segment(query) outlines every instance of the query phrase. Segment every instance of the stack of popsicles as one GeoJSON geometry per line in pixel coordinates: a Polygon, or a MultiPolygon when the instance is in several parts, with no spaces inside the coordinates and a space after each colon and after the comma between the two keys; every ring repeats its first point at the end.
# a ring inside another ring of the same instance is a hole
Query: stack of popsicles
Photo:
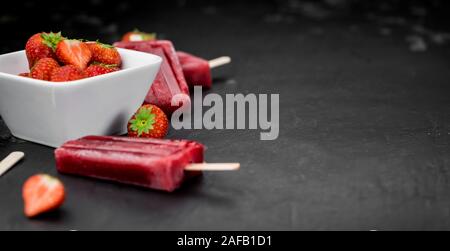
{"type": "Polygon", "coordinates": [[[156,105],[168,114],[170,114],[184,104],[190,104],[189,89],[183,74],[183,70],[180,64],[179,60],[172,43],[170,41],[162,40],[156,41],[132,42],[119,42],[114,45],[118,47],[135,50],[154,54],[159,56],[163,59],[160,70],[155,79],[151,88],[146,97],[145,102],[156,105]],[[177,97],[178,104],[172,105],[173,97],[177,97]]]}
{"type": "Polygon", "coordinates": [[[228,57],[220,57],[209,61],[185,52],[180,51],[176,52],[171,42],[166,40],[153,40],[151,41],[125,42],[116,42],[115,46],[154,54],[163,58],[163,62],[160,71],[155,80],[152,87],[148,93],[145,101],[158,106],[168,114],[170,114],[181,106],[185,102],[190,102],[189,95],[189,87],[200,86],[210,89],[212,85],[212,78],[211,69],[227,64],[232,60],[228,57]],[[179,105],[172,106],[172,98],[178,95],[180,101],[179,105]]]}

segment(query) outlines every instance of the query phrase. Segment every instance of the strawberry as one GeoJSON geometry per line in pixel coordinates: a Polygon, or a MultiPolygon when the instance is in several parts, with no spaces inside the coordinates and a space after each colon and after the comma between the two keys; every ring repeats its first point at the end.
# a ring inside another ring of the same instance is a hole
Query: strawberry
{"type": "Polygon", "coordinates": [[[58,43],[56,50],[56,55],[59,61],[67,65],[73,65],[77,67],[83,71],[87,66],[91,60],[92,54],[88,46],[84,42],[77,40],[71,40],[65,39],[58,43]]]}
{"type": "Polygon", "coordinates": [[[169,126],[168,119],[164,112],[158,107],[154,105],[147,104],[141,107],[133,116],[130,120],[128,124],[128,135],[131,137],[156,138],[163,138],[167,135],[169,126]]]}
{"type": "Polygon", "coordinates": [[[77,80],[85,78],[85,74],[77,67],[72,65],[68,65],[58,68],[53,71],[51,76],[50,81],[55,82],[64,82],[77,80]]]}
{"type": "Polygon", "coordinates": [[[49,81],[51,77],[52,72],[56,69],[60,67],[57,61],[52,58],[43,58],[36,62],[36,63],[32,68],[30,74],[32,78],[37,79],[49,81]]]}
{"type": "Polygon", "coordinates": [[[22,193],[25,205],[24,210],[26,216],[31,218],[43,213],[54,210],[58,208],[63,204],[65,197],[65,190],[63,184],[56,178],[44,174],[40,174],[31,177],[27,180],[23,186],[22,193]]]}
{"type": "Polygon", "coordinates": [[[92,77],[109,73],[121,70],[115,65],[97,64],[91,64],[84,72],[87,78],[88,77],[92,77]]]}
{"type": "Polygon", "coordinates": [[[139,30],[135,30],[125,34],[122,38],[123,43],[124,42],[143,41],[147,41],[156,40],[156,34],[154,33],[150,33],[140,32],[139,30]]]}
{"type": "Polygon", "coordinates": [[[99,42],[90,42],[86,43],[91,51],[92,55],[92,61],[108,65],[115,65],[120,66],[121,64],[121,57],[119,53],[115,47],[111,45],[105,44],[103,44],[99,42]]]}
{"type": "Polygon", "coordinates": [[[25,48],[27,58],[29,63],[29,67],[32,68],[36,62],[40,59],[49,57],[57,59],[54,52],[56,49],[57,44],[63,39],[60,32],[56,33],[51,32],[49,33],[39,33],[32,36],[27,42],[25,48]]]}
{"type": "Polygon", "coordinates": [[[29,77],[31,77],[30,73],[22,73],[18,74],[18,76],[25,77],[31,78],[29,77]]]}

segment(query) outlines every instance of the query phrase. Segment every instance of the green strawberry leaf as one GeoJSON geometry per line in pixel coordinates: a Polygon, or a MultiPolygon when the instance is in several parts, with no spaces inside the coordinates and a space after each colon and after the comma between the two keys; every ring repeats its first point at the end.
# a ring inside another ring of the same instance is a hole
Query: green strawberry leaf
{"type": "Polygon", "coordinates": [[[131,125],[130,129],[138,133],[138,137],[139,137],[144,133],[148,134],[154,127],[153,126],[156,121],[155,120],[155,114],[151,112],[151,108],[144,107],[139,110],[135,117],[135,118],[130,121],[131,125]]]}
{"type": "Polygon", "coordinates": [[[52,32],[48,33],[43,33],[42,32],[41,37],[43,40],[42,42],[47,46],[51,48],[52,48],[53,51],[55,51],[57,46],[59,42],[63,40],[64,38],[61,34],[61,32],[55,33],[52,32]]]}

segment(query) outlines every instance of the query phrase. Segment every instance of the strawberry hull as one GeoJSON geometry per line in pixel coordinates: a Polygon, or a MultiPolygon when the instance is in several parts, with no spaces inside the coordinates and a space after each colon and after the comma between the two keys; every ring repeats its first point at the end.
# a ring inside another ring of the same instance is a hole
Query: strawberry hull
{"type": "Polygon", "coordinates": [[[170,115],[183,104],[190,104],[189,89],[185,79],[181,65],[172,43],[170,41],[162,40],[156,41],[128,42],[119,42],[114,44],[116,47],[135,50],[153,54],[159,56],[163,59],[160,70],[157,75],[146,97],[145,102],[155,105],[161,108],[166,114],[170,115]],[[176,105],[171,105],[174,97],[178,98],[180,102],[176,105]]]}
{"type": "Polygon", "coordinates": [[[134,138],[103,136],[89,136],[73,141],[69,141],[55,151],[56,164],[58,172],[114,181],[122,183],[171,192],[179,188],[185,179],[193,175],[191,172],[187,173],[183,170],[189,163],[202,163],[204,146],[196,142],[184,140],[170,140],[134,138]]]}

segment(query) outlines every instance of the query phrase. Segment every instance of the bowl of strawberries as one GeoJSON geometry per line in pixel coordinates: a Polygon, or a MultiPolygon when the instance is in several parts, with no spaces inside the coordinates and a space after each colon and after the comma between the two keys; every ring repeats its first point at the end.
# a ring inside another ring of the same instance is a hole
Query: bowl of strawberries
{"type": "Polygon", "coordinates": [[[117,48],[97,41],[89,42],[65,38],[59,33],[36,33],[27,42],[23,51],[0,55],[0,114],[13,135],[20,138],[56,148],[68,140],[79,138],[86,135],[107,135],[122,134],[127,132],[127,123],[130,118],[143,102],[159,69],[162,59],[155,55],[129,50],[117,48]]]}

